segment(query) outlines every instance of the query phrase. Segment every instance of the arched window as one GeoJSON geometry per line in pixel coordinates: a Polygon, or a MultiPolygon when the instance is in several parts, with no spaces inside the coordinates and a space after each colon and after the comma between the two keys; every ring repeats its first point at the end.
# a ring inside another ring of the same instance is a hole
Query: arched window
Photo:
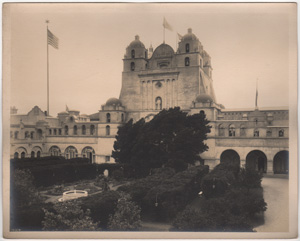
{"type": "Polygon", "coordinates": [[[133,62],[131,62],[131,71],[134,71],[135,69],[135,63],[133,62]]]}
{"type": "Polygon", "coordinates": [[[22,152],[21,154],[21,158],[25,158],[25,152],[22,152]]]}
{"type": "Polygon", "coordinates": [[[54,135],[57,135],[57,129],[54,129],[54,135]]]}
{"type": "Polygon", "coordinates": [[[37,151],[37,157],[38,159],[41,155],[41,152],[39,151],[37,151]]]}
{"type": "Polygon", "coordinates": [[[43,131],[40,129],[38,129],[37,132],[37,139],[42,139],[43,135],[43,131]]]}
{"type": "Polygon", "coordinates": [[[271,137],[272,136],[272,132],[269,128],[269,130],[267,130],[266,135],[267,137],[271,137]]]}
{"type": "Polygon", "coordinates": [[[279,137],[284,137],[284,130],[282,129],[280,131],[279,129],[278,135],[279,133],[279,137]]]}
{"type": "Polygon", "coordinates": [[[244,125],[241,125],[240,130],[240,136],[245,136],[246,134],[246,130],[244,125]]]}
{"type": "Polygon", "coordinates": [[[62,135],[62,130],[60,128],[58,131],[59,136],[60,135],[62,135]]]}
{"type": "Polygon", "coordinates": [[[124,122],[124,114],[122,112],[121,117],[121,121],[124,122]]]}
{"type": "Polygon", "coordinates": [[[49,129],[49,135],[52,135],[52,131],[53,130],[49,129]]]}
{"type": "Polygon", "coordinates": [[[90,135],[94,135],[95,131],[95,127],[96,126],[92,125],[90,127],[90,135]]]}
{"type": "Polygon", "coordinates": [[[162,101],[161,97],[156,97],[155,102],[155,109],[158,110],[162,110],[162,101]]]}
{"type": "Polygon", "coordinates": [[[18,159],[19,158],[19,154],[20,153],[16,152],[14,154],[14,159],[18,159]]]}
{"type": "Polygon", "coordinates": [[[233,125],[229,125],[229,133],[228,131],[229,135],[230,136],[235,136],[235,126],[233,125]]]}
{"type": "Polygon", "coordinates": [[[34,139],[34,134],[33,130],[30,134],[30,138],[33,139],[34,139]]]}
{"type": "Polygon", "coordinates": [[[133,48],[131,51],[131,58],[135,58],[135,50],[133,48]]]}
{"type": "Polygon", "coordinates": [[[73,128],[73,134],[76,135],[77,135],[77,128],[76,124],[73,128]]]}
{"type": "Polygon", "coordinates": [[[84,124],[82,127],[82,135],[86,135],[86,126],[84,124]]]}
{"type": "Polygon", "coordinates": [[[105,160],[106,162],[110,162],[110,156],[105,156],[105,160]]]}
{"type": "Polygon", "coordinates": [[[66,135],[68,135],[68,126],[66,125],[64,129],[65,136],[66,135]]]}
{"type": "Polygon", "coordinates": [[[69,159],[78,157],[78,152],[76,148],[72,146],[68,146],[70,147],[67,147],[65,151],[65,155],[66,159],[69,159]]]}
{"type": "Polygon", "coordinates": [[[218,135],[220,136],[224,136],[225,134],[225,129],[223,125],[221,123],[218,127],[218,135]]]}
{"type": "Polygon", "coordinates": [[[190,51],[190,46],[188,42],[185,46],[186,53],[189,53],[190,51]]]}
{"type": "Polygon", "coordinates": [[[106,135],[109,136],[110,134],[110,126],[108,124],[106,127],[106,135]]]}
{"type": "Polygon", "coordinates": [[[190,65],[190,61],[189,57],[186,57],[185,60],[185,66],[189,66],[190,65]]]}
{"type": "Polygon", "coordinates": [[[201,110],[200,113],[200,114],[205,115],[205,111],[201,110]]]}
{"type": "Polygon", "coordinates": [[[18,139],[18,136],[19,132],[17,131],[15,131],[14,136],[15,139],[18,139]]]}
{"type": "Polygon", "coordinates": [[[29,133],[30,132],[26,131],[24,137],[25,135],[25,139],[28,138],[29,138],[29,133]]]}
{"type": "Polygon", "coordinates": [[[33,150],[31,153],[31,158],[34,158],[35,156],[35,152],[33,150]]]}
{"type": "Polygon", "coordinates": [[[256,129],[254,131],[254,137],[259,137],[259,131],[260,130],[256,129]]]}
{"type": "Polygon", "coordinates": [[[106,116],[106,122],[109,123],[111,122],[111,117],[110,113],[107,113],[106,116]]]}

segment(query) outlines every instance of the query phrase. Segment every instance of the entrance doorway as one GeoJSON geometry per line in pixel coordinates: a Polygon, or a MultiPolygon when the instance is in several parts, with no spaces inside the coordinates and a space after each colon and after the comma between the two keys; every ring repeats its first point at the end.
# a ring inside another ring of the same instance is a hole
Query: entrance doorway
{"type": "Polygon", "coordinates": [[[257,150],[254,150],[249,153],[246,158],[246,168],[247,168],[261,172],[266,173],[267,169],[267,158],[265,154],[261,151],[257,150]]]}
{"type": "Polygon", "coordinates": [[[274,163],[273,166],[274,174],[288,174],[289,170],[289,152],[287,151],[279,151],[275,156],[273,162],[274,163]]]}

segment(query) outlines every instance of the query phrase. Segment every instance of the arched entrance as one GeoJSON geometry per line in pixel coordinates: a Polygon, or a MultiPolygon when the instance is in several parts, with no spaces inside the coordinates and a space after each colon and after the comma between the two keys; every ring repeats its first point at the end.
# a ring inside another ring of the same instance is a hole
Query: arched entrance
{"type": "Polygon", "coordinates": [[[61,151],[59,147],[57,146],[52,146],[49,150],[50,155],[53,156],[60,156],[61,155],[61,151]]]}
{"type": "Polygon", "coordinates": [[[289,152],[287,151],[279,151],[274,157],[273,162],[273,166],[274,174],[288,174],[289,170],[289,152]]]}
{"type": "Polygon", "coordinates": [[[220,163],[228,163],[240,166],[240,158],[239,154],[235,151],[230,149],[231,150],[226,150],[223,152],[222,153],[220,157],[220,163]]]}
{"type": "Polygon", "coordinates": [[[67,147],[65,151],[65,155],[66,159],[70,159],[78,157],[78,153],[76,148],[72,146],[68,146],[70,147],[67,147]]]}
{"type": "Polygon", "coordinates": [[[265,154],[262,151],[256,150],[249,152],[246,158],[246,168],[253,169],[251,170],[256,170],[260,172],[266,173],[267,169],[267,158],[265,154]]]}
{"type": "Polygon", "coordinates": [[[95,152],[93,148],[88,146],[89,147],[85,147],[82,151],[82,156],[89,159],[91,162],[92,163],[94,162],[95,156],[95,152]]]}

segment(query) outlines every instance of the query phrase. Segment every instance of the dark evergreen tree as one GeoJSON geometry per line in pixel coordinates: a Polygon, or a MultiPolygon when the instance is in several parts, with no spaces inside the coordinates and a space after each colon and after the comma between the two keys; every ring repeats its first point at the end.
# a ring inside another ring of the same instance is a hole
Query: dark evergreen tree
{"type": "Polygon", "coordinates": [[[119,129],[114,146],[114,150],[112,155],[118,163],[126,164],[130,164],[136,172],[142,175],[148,175],[150,168],[157,168],[164,165],[173,167],[177,170],[181,170],[186,168],[188,164],[193,164],[200,159],[199,154],[207,150],[208,146],[204,143],[210,130],[209,122],[204,113],[195,114],[190,116],[186,113],[181,111],[179,107],[175,107],[168,110],[163,110],[154,117],[151,121],[147,122],[143,119],[135,123],[131,120],[119,129]]]}

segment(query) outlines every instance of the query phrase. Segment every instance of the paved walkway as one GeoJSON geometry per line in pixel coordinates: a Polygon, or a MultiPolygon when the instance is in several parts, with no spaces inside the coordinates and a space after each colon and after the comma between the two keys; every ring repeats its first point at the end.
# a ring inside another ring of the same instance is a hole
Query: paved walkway
{"type": "Polygon", "coordinates": [[[263,178],[262,182],[262,186],[264,190],[264,198],[267,205],[267,209],[265,213],[265,223],[254,229],[258,232],[288,232],[289,222],[289,181],[287,178],[279,177],[277,178],[268,176],[263,178]]]}

